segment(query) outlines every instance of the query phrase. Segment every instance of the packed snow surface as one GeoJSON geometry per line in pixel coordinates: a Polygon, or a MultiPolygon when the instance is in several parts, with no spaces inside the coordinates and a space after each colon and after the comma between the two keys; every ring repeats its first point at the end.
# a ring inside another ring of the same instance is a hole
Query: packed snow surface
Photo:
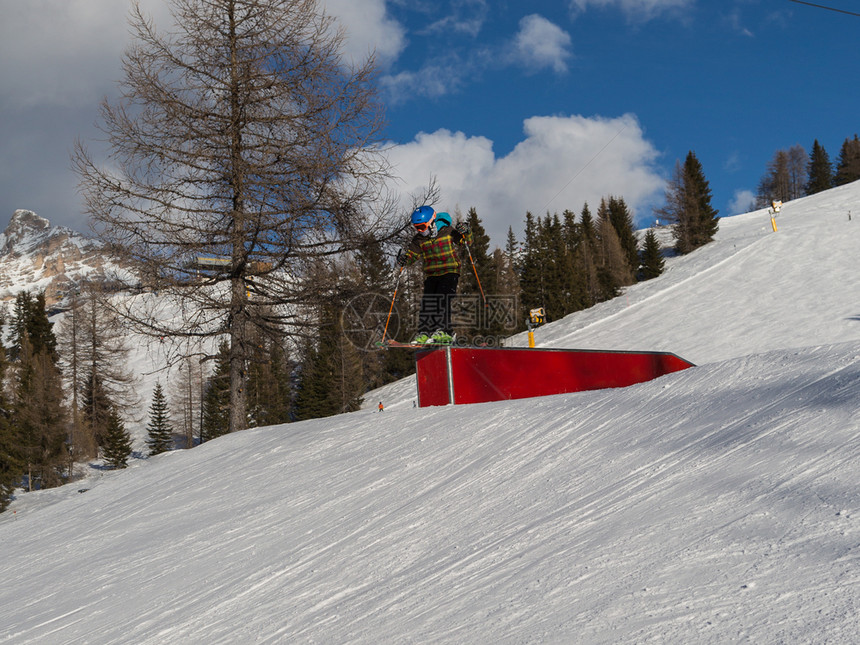
{"type": "Polygon", "coordinates": [[[673,351],[698,366],[633,387],[479,405],[413,409],[414,378],[371,392],[364,410],[342,416],[236,433],[187,451],[169,453],[60,489],[20,495],[0,520],[0,643],[189,643],[854,643],[860,633],[860,268],[860,182],[785,204],[775,233],[765,210],[721,221],[717,241],[688,256],[671,259],[663,277],[631,287],[622,297],[538,329],[538,346],[673,351]]]}

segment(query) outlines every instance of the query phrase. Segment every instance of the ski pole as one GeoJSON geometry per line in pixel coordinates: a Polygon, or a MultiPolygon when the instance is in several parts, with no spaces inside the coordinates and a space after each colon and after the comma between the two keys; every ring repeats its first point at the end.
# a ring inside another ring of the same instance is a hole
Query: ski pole
{"type": "Polygon", "coordinates": [[[465,244],[467,251],[473,270],[485,307],[489,306],[488,305],[477,271],[470,249],[470,245],[467,243],[465,244]]]}
{"type": "Polygon", "coordinates": [[[405,267],[401,266],[396,279],[394,292],[389,310],[384,329],[383,334],[381,341],[381,344],[384,344],[390,319],[392,314],[393,308],[397,293],[399,285],[399,281],[403,271],[405,267]]]}

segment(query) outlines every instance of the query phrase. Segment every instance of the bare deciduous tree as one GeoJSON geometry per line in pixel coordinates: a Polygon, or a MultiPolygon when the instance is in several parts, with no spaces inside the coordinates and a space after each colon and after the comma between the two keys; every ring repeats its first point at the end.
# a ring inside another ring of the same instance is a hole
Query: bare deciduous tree
{"type": "Polygon", "coordinates": [[[301,334],[300,306],[322,288],[307,277],[320,259],[350,250],[361,240],[390,237],[390,201],[383,198],[388,169],[380,147],[382,112],[376,97],[374,59],[350,66],[341,57],[343,35],[314,0],[171,0],[176,27],[160,34],[135,4],[130,21],[137,41],[125,53],[122,96],[113,104],[106,100],[101,106],[102,126],[112,151],[102,167],[79,142],[73,158],[96,231],[138,269],[143,288],[158,290],[158,298],[140,297],[122,312],[138,331],[167,339],[189,338],[230,338],[230,431],[246,428],[246,365],[254,326],[263,332],[285,327],[293,334],[301,334]]]}
{"type": "Polygon", "coordinates": [[[101,284],[87,283],[71,297],[69,311],[58,328],[57,339],[72,395],[73,430],[72,443],[78,458],[95,456],[97,450],[96,439],[103,436],[107,426],[108,418],[95,418],[101,410],[107,411],[107,407],[90,401],[89,418],[82,418],[81,410],[83,394],[89,391],[90,397],[103,396],[105,401],[122,413],[123,418],[139,421],[141,399],[138,393],[139,381],[129,367],[131,348],[128,336],[110,306],[110,295],[105,293],[101,284]]]}
{"type": "Polygon", "coordinates": [[[798,144],[786,150],[777,150],[767,166],[767,172],[760,180],[755,204],[757,208],[763,208],[769,206],[774,200],[789,201],[804,196],[806,191],[808,157],[803,147],[798,144]]]}
{"type": "Polygon", "coordinates": [[[194,435],[195,431],[200,435],[202,424],[202,403],[206,377],[202,363],[191,356],[187,356],[180,362],[177,375],[173,381],[173,388],[171,392],[171,407],[173,411],[172,422],[184,437],[186,448],[192,448],[194,444],[194,435]]]}

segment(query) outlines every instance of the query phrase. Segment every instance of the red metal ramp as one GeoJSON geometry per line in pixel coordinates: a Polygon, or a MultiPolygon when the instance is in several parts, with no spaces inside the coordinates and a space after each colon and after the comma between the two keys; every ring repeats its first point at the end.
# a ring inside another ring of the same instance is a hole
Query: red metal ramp
{"type": "Polygon", "coordinates": [[[506,400],[607,388],[624,387],[688,368],[694,365],[672,353],[552,349],[459,347],[446,347],[421,350],[416,355],[418,398],[420,407],[506,400]]]}

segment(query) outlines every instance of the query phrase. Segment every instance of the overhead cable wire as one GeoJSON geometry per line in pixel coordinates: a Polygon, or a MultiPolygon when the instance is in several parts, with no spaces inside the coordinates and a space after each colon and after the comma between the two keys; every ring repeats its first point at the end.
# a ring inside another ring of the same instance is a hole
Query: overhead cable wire
{"type": "Polygon", "coordinates": [[[845,14],[860,17],[860,13],[850,11],[823,5],[805,1],[803,0],[788,0],[795,3],[823,9],[831,11],[845,14]]]}

